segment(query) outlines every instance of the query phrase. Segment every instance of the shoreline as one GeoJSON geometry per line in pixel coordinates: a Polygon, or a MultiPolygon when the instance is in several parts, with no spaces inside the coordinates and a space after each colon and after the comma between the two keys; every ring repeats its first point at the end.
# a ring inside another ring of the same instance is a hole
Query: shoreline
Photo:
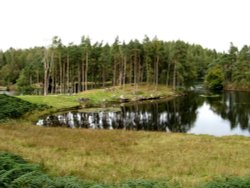
{"type": "Polygon", "coordinates": [[[237,86],[233,84],[228,84],[224,86],[223,90],[228,91],[239,91],[250,92],[250,86],[237,86]]]}

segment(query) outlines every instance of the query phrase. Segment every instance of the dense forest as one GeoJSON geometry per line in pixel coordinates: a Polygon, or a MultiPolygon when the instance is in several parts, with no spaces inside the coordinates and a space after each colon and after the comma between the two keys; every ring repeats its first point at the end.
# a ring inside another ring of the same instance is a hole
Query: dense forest
{"type": "Polygon", "coordinates": [[[100,88],[110,86],[123,86],[126,84],[132,84],[136,87],[139,83],[153,84],[157,90],[158,84],[164,84],[175,89],[181,87],[188,87],[198,82],[204,82],[210,89],[234,88],[249,89],[250,77],[250,46],[245,46],[240,50],[231,43],[227,53],[219,53],[214,50],[206,49],[199,45],[189,44],[179,40],[166,42],[158,39],[157,37],[151,39],[146,36],[141,43],[139,40],[132,40],[127,43],[119,41],[118,37],[114,40],[113,44],[105,44],[98,42],[92,44],[90,38],[83,36],[79,45],[74,44],[64,45],[59,37],[53,37],[50,47],[36,47],[29,49],[15,49],[11,48],[5,51],[0,51],[0,86],[15,87],[22,94],[38,94],[75,93],[95,88],[100,88]]]}

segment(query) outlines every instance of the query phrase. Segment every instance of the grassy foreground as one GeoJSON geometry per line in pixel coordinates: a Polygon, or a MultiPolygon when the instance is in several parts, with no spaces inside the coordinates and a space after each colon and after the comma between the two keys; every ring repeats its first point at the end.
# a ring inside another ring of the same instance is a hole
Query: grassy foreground
{"type": "Polygon", "coordinates": [[[114,87],[106,89],[97,89],[85,91],[77,94],[71,95],[52,95],[44,96],[30,95],[18,96],[22,99],[36,104],[45,104],[53,107],[56,109],[69,108],[74,107],[79,105],[78,98],[89,98],[91,103],[94,105],[99,105],[105,102],[109,102],[118,101],[122,97],[131,100],[136,100],[141,97],[146,97],[144,98],[151,97],[171,97],[176,94],[169,88],[164,85],[159,85],[156,91],[153,85],[140,84],[136,90],[135,86],[126,85],[126,87],[114,87]]]}
{"type": "Polygon", "coordinates": [[[0,188],[23,188],[30,187],[36,188],[40,187],[47,188],[119,188],[129,188],[138,187],[157,188],[172,188],[169,185],[163,182],[144,180],[137,180],[129,181],[118,184],[106,184],[81,180],[74,177],[65,176],[63,177],[52,177],[45,173],[41,166],[29,162],[25,160],[21,157],[10,153],[4,152],[0,152],[0,188]]]}
{"type": "Polygon", "coordinates": [[[182,188],[195,187],[216,178],[228,176],[244,176],[249,174],[250,165],[249,161],[250,151],[250,142],[249,138],[236,136],[230,137],[220,137],[204,136],[150,132],[137,132],[117,130],[110,131],[104,130],[69,129],[63,128],[45,128],[35,127],[31,125],[19,125],[13,121],[0,126],[0,151],[6,151],[17,154],[32,162],[38,163],[43,166],[50,175],[55,176],[67,176],[72,175],[86,180],[90,180],[105,183],[117,183],[133,179],[146,179],[164,181],[173,184],[179,183],[182,188]]]}

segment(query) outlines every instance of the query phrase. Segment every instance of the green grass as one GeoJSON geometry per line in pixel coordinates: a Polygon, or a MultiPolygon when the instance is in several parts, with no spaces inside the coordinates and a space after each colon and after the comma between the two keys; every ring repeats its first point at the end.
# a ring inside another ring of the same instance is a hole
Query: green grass
{"type": "Polygon", "coordinates": [[[53,107],[56,109],[68,108],[75,107],[79,105],[78,99],[81,98],[89,98],[91,103],[96,106],[103,104],[105,102],[111,102],[118,101],[121,96],[130,100],[136,100],[140,97],[151,97],[149,96],[170,97],[176,94],[170,89],[165,86],[160,86],[159,85],[158,90],[154,90],[154,86],[146,85],[141,84],[143,85],[138,86],[138,88],[136,91],[134,86],[128,86],[127,84],[125,88],[119,87],[113,87],[110,89],[98,89],[86,91],[73,95],[51,95],[43,96],[29,95],[17,96],[20,98],[27,101],[37,104],[45,104],[53,107]]]}
{"type": "Polygon", "coordinates": [[[250,165],[249,161],[250,151],[250,141],[248,137],[233,136],[227,137],[223,137],[203,136],[180,134],[153,132],[139,132],[116,130],[111,131],[105,130],[97,130],[54,128],[48,128],[36,127],[27,123],[28,124],[17,125],[20,123],[11,122],[0,125],[0,151],[6,151],[18,154],[28,160],[42,165],[46,170],[50,176],[75,176],[81,179],[108,184],[117,184],[135,179],[140,179],[156,181],[172,184],[179,183],[184,188],[195,187],[218,178],[233,176],[244,176],[250,173],[250,165]]]}
{"type": "Polygon", "coordinates": [[[32,95],[24,95],[22,96],[17,96],[21,99],[28,101],[32,103],[39,104],[46,104],[46,105],[54,107],[56,109],[68,108],[78,106],[79,104],[77,100],[80,97],[77,95],[72,96],[66,95],[50,95],[46,96],[32,95]]]}

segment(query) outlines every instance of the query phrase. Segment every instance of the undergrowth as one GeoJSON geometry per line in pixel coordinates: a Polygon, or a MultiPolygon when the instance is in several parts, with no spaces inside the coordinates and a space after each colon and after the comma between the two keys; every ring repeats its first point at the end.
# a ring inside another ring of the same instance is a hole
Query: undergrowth
{"type": "Polygon", "coordinates": [[[200,186],[197,188],[250,188],[250,177],[241,178],[239,177],[227,177],[223,178],[217,179],[206,184],[200,186]]]}
{"type": "MultiPolygon", "coordinates": [[[[0,152],[0,188],[36,188],[40,187],[47,188],[116,188],[114,187],[121,188],[168,188],[179,187],[178,185],[170,186],[164,182],[158,181],[153,181],[141,179],[137,180],[132,180],[121,183],[118,185],[105,184],[101,183],[85,181],[79,179],[75,177],[52,177],[47,174],[43,172],[43,170],[40,166],[35,164],[29,163],[25,160],[19,156],[5,152],[0,152]]],[[[229,178],[218,179],[203,185],[197,187],[199,188],[250,188],[250,178],[229,177],[229,178]]]]}
{"type": "Polygon", "coordinates": [[[142,180],[133,180],[122,183],[118,185],[105,184],[101,183],[84,181],[79,179],[75,177],[52,177],[47,174],[43,172],[42,168],[38,165],[29,163],[25,160],[19,156],[5,152],[0,152],[0,188],[36,188],[40,187],[53,188],[113,188],[117,187],[122,188],[166,188],[170,187],[166,183],[162,182],[145,180],[141,179],[142,180]]]}
{"type": "Polygon", "coordinates": [[[3,120],[14,118],[18,118],[25,114],[25,113],[30,112],[33,110],[42,110],[49,107],[46,105],[38,104],[34,104],[23,100],[15,97],[9,96],[4,94],[0,94],[0,121],[5,121],[3,120]]]}

